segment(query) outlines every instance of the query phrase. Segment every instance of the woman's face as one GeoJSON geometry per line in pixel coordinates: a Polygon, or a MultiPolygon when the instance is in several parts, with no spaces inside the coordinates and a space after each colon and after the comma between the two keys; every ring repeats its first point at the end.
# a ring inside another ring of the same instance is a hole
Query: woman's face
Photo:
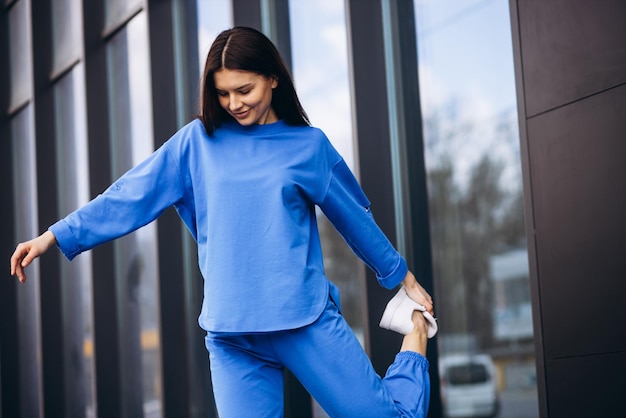
{"type": "Polygon", "coordinates": [[[220,105],[236,120],[242,125],[247,126],[255,124],[266,124],[276,122],[278,118],[271,106],[273,90],[279,84],[275,77],[268,78],[253,72],[238,70],[222,69],[214,73],[214,83],[220,105]]]}

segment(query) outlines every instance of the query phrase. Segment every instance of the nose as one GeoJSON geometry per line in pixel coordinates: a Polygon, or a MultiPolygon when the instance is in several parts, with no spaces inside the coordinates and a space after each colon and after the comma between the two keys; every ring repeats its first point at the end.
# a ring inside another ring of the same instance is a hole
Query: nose
{"type": "Polygon", "coordinates": [[[240,108],[242,104],[237,94],[230,94],[229,97],[229,110],[234,111],[240,108]]]}

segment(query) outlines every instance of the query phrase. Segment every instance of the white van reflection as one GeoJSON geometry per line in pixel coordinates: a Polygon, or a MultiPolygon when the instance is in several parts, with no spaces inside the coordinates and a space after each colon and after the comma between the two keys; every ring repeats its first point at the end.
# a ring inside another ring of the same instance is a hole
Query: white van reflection
{"type": "Polygon", "coordinates": [[[439,359],[439,364],[441,383],[441,394],[445,417],[497,417],[499,402],[496,386],[495,366],[490,356],[483,354],[455,354],[443,356],[439,359]]]}

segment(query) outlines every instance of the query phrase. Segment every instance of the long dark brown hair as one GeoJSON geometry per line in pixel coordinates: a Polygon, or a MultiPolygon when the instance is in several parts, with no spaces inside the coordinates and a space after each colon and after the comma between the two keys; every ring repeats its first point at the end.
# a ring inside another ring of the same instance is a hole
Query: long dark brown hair
{"type": "Polygon", "coordinates": [[[266,77],[277,77],[278,85],[273,91],[271,106],[279,118],[291,125],[310,125],[309,119],[301,105],[294,87],[290,74],[274,44],[262,33],[252,28],[246,27],[235,27],[220,33],[214,41],[208,53],[203,74],[201,98],[201,113],[197,116],[202,122],[209,136],[225,121],[233,118],[220,106],[214,83],[214,73],[221,69],[240,70],[253,72],[266,77]]]}

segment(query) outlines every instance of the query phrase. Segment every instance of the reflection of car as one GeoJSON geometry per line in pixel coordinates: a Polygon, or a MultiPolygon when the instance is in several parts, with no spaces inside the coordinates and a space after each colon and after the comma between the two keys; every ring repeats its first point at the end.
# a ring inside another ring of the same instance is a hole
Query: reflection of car
{"type": "Polygon", "coordinates": [[[459,354],[442,356],[439,361],[441,384],[441,393],[445,416],[450,417],[496,417],[498,410],[498,398],[495,377],[495,367],[490,356],[483,354],[459,354]]]}

